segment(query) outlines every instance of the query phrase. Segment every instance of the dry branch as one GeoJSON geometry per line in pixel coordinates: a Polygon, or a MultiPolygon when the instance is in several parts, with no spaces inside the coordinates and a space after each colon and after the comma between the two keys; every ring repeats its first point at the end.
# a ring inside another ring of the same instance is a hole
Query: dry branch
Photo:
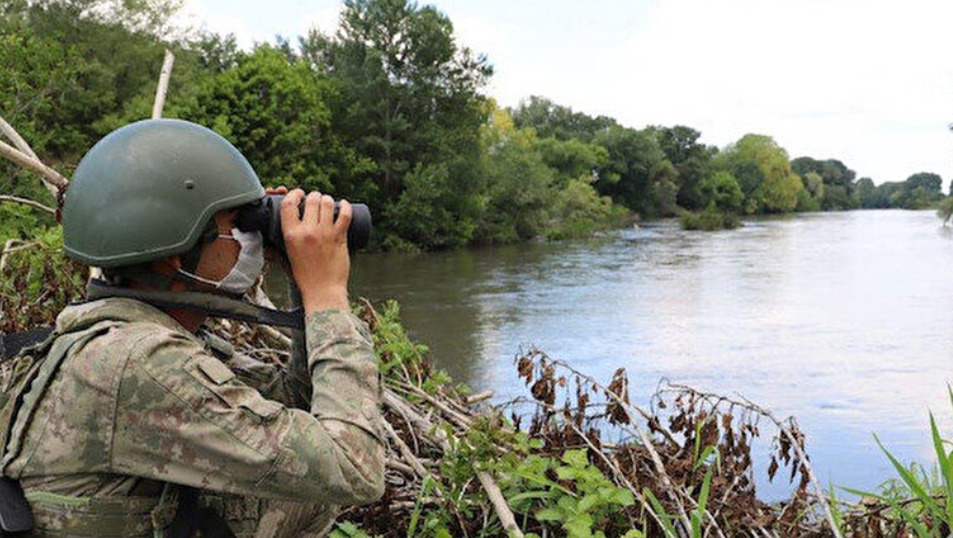
{"type": "Polygon", "coordinates": [[[19,150],[28,156],[38,161],[40,161],[38,157],[29,145],[10,124],[0,117],[0,132],[9,138],[19,150]]]}
{"type": "Polygon", "coordinates": [[[511,537],[523,538],[523,534],[516,522],[514,516],[495,481],[489,473],[485,471],[477,471],[477,476],[488,496],[494,509],[504,528],[511,537]]]}
{"type": "Polygon", "coordinates": [[[0,156],[8,159],[21,166],[29,169],[39,174],[46,187],[54,197],[57,197],[60,190],[65,188],[68,184],[68,180],[61,175],[55,170],[40,161],[26,154],[4,142],[0,140],[0,156]]]}
{"type": "Polygon", "coordinates": [[[29,199],[11,195],[0,195],[0,202],[10,202],[30,206],[48,213],[51,214],[55,214],[55,209],[38,202],[29,199]]]}

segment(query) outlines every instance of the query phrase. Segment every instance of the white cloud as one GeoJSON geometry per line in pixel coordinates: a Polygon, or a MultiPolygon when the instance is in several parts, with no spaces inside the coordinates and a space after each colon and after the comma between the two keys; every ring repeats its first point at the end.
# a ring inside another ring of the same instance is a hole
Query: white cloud
{"type": "Polygon", "coordinates": [[[305,18],[303,23],[297,28],[296,34],[304,36],[312,29],[316,29],[325,34],[329,35],[333,35],[338,28],[340,15],[344,4],[335,4],[335,5],[324,8],[305,18]]]}

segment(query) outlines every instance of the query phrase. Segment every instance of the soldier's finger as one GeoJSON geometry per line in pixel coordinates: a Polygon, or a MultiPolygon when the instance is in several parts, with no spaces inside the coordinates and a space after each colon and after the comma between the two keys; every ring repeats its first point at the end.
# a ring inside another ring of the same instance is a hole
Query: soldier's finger
{"type": "Polygon", "coordinates": [[[338,234],[342,234],[346,236],[347,230],[352,219],[353,209],[350,203],[346,199],[342,199],[339,204],[339,212],[335,224],[335,230],[338,234]]]}
{"type": "Polygon", "coordinates": [[[328,195],[323,195],[320,201],[321,205],[320,220],[320,225],[329,227],[333,224],[334,202],[333,198],[328,195]]]}
{"type": "Polygon", "coordinates": [[[306,196],[304,213],[302,220],[307,226],[312,227],[317,225],[319,221],[320,209],[321,211],[320,204],[322,195],[318,191],[313,191],[306,196]]]}
{"type": "Polygon", "coordinates": [[[283,230],[288,231],[300,226],[301,222],[299,214],[299,208],[301,201],[304,196],[304,192],[300,189],[294,189],[283,198],[280,208],[280,214],[283,230]]]}

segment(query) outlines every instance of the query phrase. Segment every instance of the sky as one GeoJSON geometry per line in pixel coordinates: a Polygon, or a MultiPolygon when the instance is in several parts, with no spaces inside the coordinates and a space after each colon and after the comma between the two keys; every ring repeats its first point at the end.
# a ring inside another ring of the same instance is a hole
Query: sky
{"type": "MultiPolygon", "coordinates": [[[[728,0],[588,1],[542,0],[437,0],[429,2],[451,18],[458,43],[486,55],[495,72],[484,92],[505,107],[535,94],[589,115],[607,115],[629,127],[687,125],[703,133],[700,141],[724,148],[748,133],[769,134],[793,157],[835,158],[878,183],[903,180],[913,173],[928,171],[942,175],[945,189],[953,177],[953,61],[949,24],[953,17],[953,0],[728,0]]],[[[295,37],[314,27],[333,34],[342,4],[332,0],[185,0],[185,18],[192,24],[220,33],[234,33],[243,47],[273,40],[276,35],[295,37]]]]}

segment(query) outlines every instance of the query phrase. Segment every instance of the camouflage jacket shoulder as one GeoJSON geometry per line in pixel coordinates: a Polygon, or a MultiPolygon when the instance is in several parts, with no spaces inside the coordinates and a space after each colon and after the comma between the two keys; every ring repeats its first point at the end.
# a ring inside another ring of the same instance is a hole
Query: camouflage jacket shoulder
{"type": "Polygon", "coordinates": [[[20,479],[26,488],[67,495],[99,496],[139,494],[144,482],[170,482],[241,495],[354,505],[378,499],[383,489],[383,446],[380,430],[380,380],[366,327],[349,313],[337,311],[321,312],[308,317],[306,324],[307,354],[285,370],[238,355],[191,334],[166,314],[146,304],[128,299],[106,299],[66,308],[56,322],[60,334],[78,331],[108,319],[119,322],[105,333],[71,348],[46,393],[39,397],[34,417],[17,440],[21,448],[4,472],[20,479]]]}

